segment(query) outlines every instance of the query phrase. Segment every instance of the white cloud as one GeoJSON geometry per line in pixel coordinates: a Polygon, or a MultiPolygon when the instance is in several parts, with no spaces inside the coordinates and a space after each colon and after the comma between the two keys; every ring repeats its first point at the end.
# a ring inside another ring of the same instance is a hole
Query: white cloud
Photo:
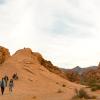
{"type": "Polygon", "coordinates": [[[46,58],[52,60],[54,64],[55,64],[61,67],[73,67],[77,65],[84,67],[97,64],[100,60],[100,48],[98,43],[100,42],[100,34],[99,36],[100,30],[100,1],[98,0],[46,0],[6,0],[6,2],[2,5],[0,5],[0,41],[1,45],[3,45],[9,48],[13,52],[20,48],[27,47],[31,47],[33,50],[38,51],[43,54],[46,58]]]}

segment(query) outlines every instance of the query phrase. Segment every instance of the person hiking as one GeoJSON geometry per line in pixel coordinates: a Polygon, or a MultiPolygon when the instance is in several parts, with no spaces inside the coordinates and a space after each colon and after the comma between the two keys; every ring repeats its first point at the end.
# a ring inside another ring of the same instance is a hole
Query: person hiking
{"type": "Polygon", "coordinates": [[[14,80],[18,80],[18,76],[17,73],[14,73],[12,77],[14,80]]]}
{"type": "Polygon", "coordinates": [[[10,79],[9,86],[9,91],[12,92],[12,87],[13,89],[14,85],[13,79],[10,79]]]}
{"type": "Polygon", "coordinates": [[[4,79],[6,83],[6,88],[7,86],[7,84],[9,79],[7,75],[6,76],[5,74],[4,79]]]}
{"type": "Polygon", "coordinates": [[[6,85],[4,78],[2,78],[1,85],[1,90],[2,96],[4,93],[4,92],[6,85]]]}

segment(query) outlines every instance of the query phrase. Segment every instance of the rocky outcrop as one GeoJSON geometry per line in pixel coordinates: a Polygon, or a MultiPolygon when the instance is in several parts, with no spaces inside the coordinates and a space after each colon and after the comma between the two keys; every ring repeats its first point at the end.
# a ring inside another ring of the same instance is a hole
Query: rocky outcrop
{"type": "Polygon", "coordinates": [[[100,64],[99,62],[98,66],[92,66],[85,68],[81,68],[78,66],[74,67],[76,68],[70,69],[64,69],[62,70],[66,73],[66,77],[67,76],[69,81],[76,82],[82,84],[88,85],[94,83],[98,83],[99,82],[100,84],[100,64]]]}
{"type": "Polygon", "coordinates": [[[25,49],[21,49],[16,52],[13,56],[14,58],[17,58],[16,61],[18,60],[22,61],[20,60],[23,59],[23,55],[24,55],[24,60],[23,60],[25,64],[26,63],[31,63],[38,64],[43,66],[51,72],[56,74],[66,79],[67,79],[66,75],[65,74],[61,69],[56,66],[53,65],[51,61],[48,61],[43,58],[41,54],[37,52],[33,52],[30,48],[23,48],[25,49]],[[15,55],[16,57],[14,57],[15,55]]]}
{"type": "Polygon", "coordinates": [[[95,77],[93,78],[97,77],[95,76],[92,77],[92,73],[93,75],[92,71],[93,72],[98,68],[100,68],[99,65],[100,67],[100,63],[97,68],[97,66],[91,66],[86,68],[82,68],[78,66],[74,67],[76,68],[70,69],[62,69],[63,71],[66,75],[69,81],[78,83],[82,83],[82,84],[86,81],[88,81],[88,79],[92,78],[95,77]],[[90,78],[89,78],[89,77],[90,77],[90,78]]]}
{"type": "Polygon", "coordinates": [[[0,64],[4,63],[6,59],[8,59],[10,57],[10,53],[8,49],[1,46],[0,47],[0,64]]]}
{"type": "Polygon", "coordinates": [[[94,83],[100,83],[100,62],[98,66],[98,67],[94,69],[89,69],[91,70],[86,71],[83,73],[81,74],[83,75],[81,75],[84,82],[89,84],[94,83]]]}
{"type": "Polygon", "coordinates": [[[66,72],[65,73],[69,81],[77,83],[80,83],[80,76],[78,72],[71,70],[66,70],[66,72]]]}
{"type": "Polygon", "coordinates": [[[48,61],[42,58],[41,62],[41,66],[42,65],[49,70],[49,71],[54,73],[66,79],[67,79],[67,78],[65,74],[61,69],[56,66],[53,65],[51,61],[48,61]]]}

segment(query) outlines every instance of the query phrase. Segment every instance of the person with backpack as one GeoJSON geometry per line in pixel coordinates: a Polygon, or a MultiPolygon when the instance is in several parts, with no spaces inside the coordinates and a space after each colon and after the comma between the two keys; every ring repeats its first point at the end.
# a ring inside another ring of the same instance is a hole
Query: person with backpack
{"type": "Polygon", "coordinates": [[[18,76],[17,73],[14,73],[12,77],[14,81],[15,80],[18,80],[18,76]]]}
{"type": "Polygon", "coordinates": [[[6,83],[6,88],[7,86],[7,84],[9,79],[7,75],[6,76],[5,74],[4,79],[6,83]]]}
{"type": "Polygon", "coordinates": [[[13,89],[14,85],[13,79],[10,79],[9,86],[9,91],[12,92],[12,87],[13,89]]]}
{"type": "Polygon", "coordinates": [[[6,79],[2,78],[1,85],[1,92],[3,96],[5,90],[6,84],[5,80],[6,79]]]}

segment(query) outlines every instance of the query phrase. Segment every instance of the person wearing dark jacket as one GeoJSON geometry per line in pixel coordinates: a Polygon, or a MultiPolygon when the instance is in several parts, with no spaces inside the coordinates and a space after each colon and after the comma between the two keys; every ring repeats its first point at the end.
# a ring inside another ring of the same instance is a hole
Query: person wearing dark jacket
{"type": "Polygon", "coordinates": [[[18,80],[18,76],[17,73],[14,73],[12,77],[14,81],[15,80],[18,80]]]}
{"type": "Polygon", "coordinates": [[[2,96],[4,94],[5,86],[6,88],[6,83],[4,78],[2,78],[1,85],[1,90],[2,96]]]}
{"type": "Polygon", "coordinates": [[[5,74],[4,79],[6,83],[6,88],[7,86],[7,84],[9,79],[7,75],[6,76],[5,74]]]}

